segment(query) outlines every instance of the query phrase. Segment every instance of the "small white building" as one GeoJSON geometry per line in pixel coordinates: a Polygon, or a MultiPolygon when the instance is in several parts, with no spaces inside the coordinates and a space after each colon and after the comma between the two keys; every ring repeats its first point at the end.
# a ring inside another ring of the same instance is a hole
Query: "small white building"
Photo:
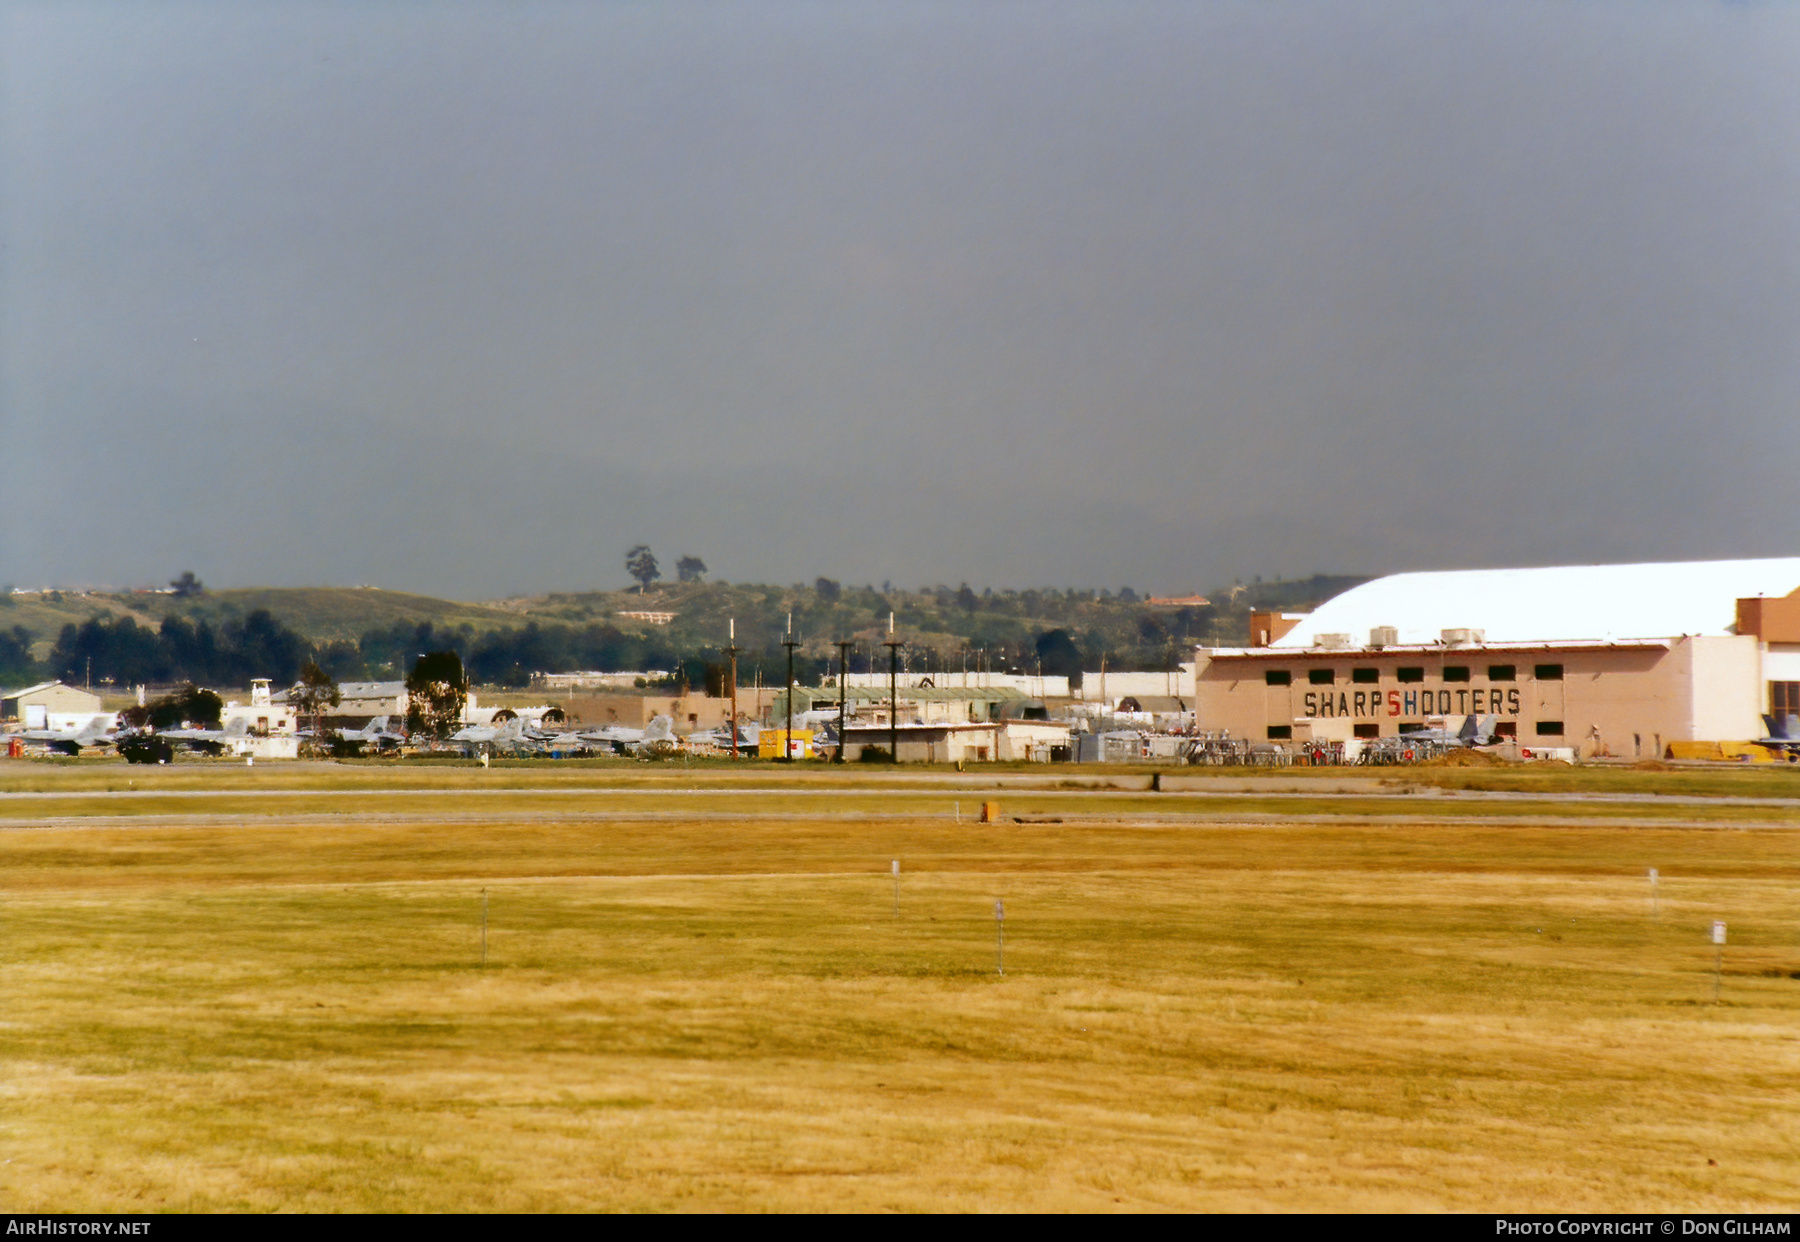
{"type": "Polygon", "coordinates": [[[261,738],[293,735],[299,723],[285,699],[277,703],[271,692],[269,679],[254,679],[251,686],[250,701],[246,704],[234,700],[226,702],[221,713],[221,727],[230,728],[235,720],[245,720],[250,736],[261,738]]]}
{"type": "Polygon", "coordinates": [[[1044,721],[1011,719],[1001,723],[997,747],[997,758],[1002,761],[1049,762],[1067,759],[1071,756],[1072,730],[1068,725],[1044,721]]]}

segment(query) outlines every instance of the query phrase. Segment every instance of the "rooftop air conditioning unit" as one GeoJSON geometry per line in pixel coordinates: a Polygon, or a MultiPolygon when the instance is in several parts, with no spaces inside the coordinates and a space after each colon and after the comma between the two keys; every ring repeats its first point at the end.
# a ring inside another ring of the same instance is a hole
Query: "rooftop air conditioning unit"
{"type": "Polygon", "coordinates": [[[1484,631],[1467,628],[1451,628],[1442,630],[1441,635],[1443,643],[1450,646],[1467,645],[1481,642],[1484,637],[1484,631]]]}
{"type": "Polygon", "coordinates": [[[1378,626],[1370,629],[1369,646],[1376,648],[1398,645],[1399,641],[1397,627],[1387,626],[1378,626]]]}
{"type": "Polygon", "coordinates": [[[1315,645],[1320,648],[1329,649],[1346,649],[1352,646],[1350,635],[1346,633],[1320,633],[1315,636],[1315,645]]]}

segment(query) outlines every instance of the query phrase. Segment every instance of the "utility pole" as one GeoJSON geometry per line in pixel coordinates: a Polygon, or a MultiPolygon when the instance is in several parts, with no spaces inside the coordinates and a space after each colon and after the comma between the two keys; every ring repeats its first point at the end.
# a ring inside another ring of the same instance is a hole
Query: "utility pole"
{"type": "Polygon", "coordinates": [[[897,680],[899,651],[905,644],[894,636],[894,614],[890,611],[889,626],[889,637],[884,644],[890,652],[890,761],[898,765],[897,680]]]}
{"type": "Polygon", "coordinates": [[[844,749],[847,741],[846,698],[847,672],[849,655],[854,645],[853,641],[839,640],[836,645],[840,653],[839,681],[838,746],[833,762],[839,764],[845,763],[844,749]]]}
{"type": "Polygon", "coordinates": [[[729,671],[731,708],[729,727],[731,742],[731,755],[734,760],[739,758],[738,729],[737,680],[736,660],[739,649],[735,643],[735,618],[729,619],[729,646],[725,649],[729,659],[729,671]]]}
{"type": "Polygon", "coordinates": [[[794,671],[794,650],[797,644],[793,637],[792,624],[792,612],[787,615],[787,635],[782,644],[786,650],[787,662],[786,707],[786,724],[783,737],[784,753],[783,761],[789,763],[793,761],[792,723],[793,717],[794,671]]]}

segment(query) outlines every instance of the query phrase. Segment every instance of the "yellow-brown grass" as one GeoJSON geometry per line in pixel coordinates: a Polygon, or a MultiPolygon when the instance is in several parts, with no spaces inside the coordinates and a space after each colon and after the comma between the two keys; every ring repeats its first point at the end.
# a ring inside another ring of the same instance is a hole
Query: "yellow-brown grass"
{"type": "Polygon", "coordinates": [[[157,807],[116,799],[100,822],[0,831],[0,963],[6,982],[0,1198],[8,1209],[1415,1209],[1720,1210],[1792,1207],[1800,1006],[1799,832],[1509,824],[1154,826],[1148,798],[1113,801],[1107,823],[953,825],[936,797],[739,800],[721,788],[699,800],[648,796],[620,821],[587,804],[569,818],[531,793],[450,802],[441,821],[383,822],[383,798],[351,799],[335,822],[293,822],[294,798],[229,804],[235,822],[120,821],[157,807]],[[1730,920],[1718,1004],[1706,927],[1730,920]],[[1006,975],[995,974],[994,899],[1006,900],[1006,975]],[[1652,917],[1644,871],[1661,868],[1660,919],[1652,917]],[[489,959],[481,963],[481,889],[489,891],[489,959]],[[898,917],[887,865],[904,866],[898,917]]]}

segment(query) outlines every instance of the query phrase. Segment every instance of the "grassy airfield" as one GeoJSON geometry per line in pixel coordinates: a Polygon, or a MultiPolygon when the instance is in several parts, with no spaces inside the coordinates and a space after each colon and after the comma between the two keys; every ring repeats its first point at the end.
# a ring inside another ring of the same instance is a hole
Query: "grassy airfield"
{"type": "Polygon", "coordinates": [[[1100,1209],[1792,1210],[1800,1128],[1800,773],[1421,769],[1369,778],[1335,771],[1205,775],[1158,793],[1129,771],[954,772],[549,764],[516,766],[179,764],[169,769],[22,761],[0,764],[1,1201],[8,1210],[1100,1209]],[[1730,924],[1716,1004],[1711,920],[1730,924]],[[996,974],[994,900],[1006,901],[1005,975],[996,974]],[[1005,823],[969,823],[982,798],[1000,799],[1005,823]],[[1654,915],[1645,869],[1662,874],[1654,915]]]}

